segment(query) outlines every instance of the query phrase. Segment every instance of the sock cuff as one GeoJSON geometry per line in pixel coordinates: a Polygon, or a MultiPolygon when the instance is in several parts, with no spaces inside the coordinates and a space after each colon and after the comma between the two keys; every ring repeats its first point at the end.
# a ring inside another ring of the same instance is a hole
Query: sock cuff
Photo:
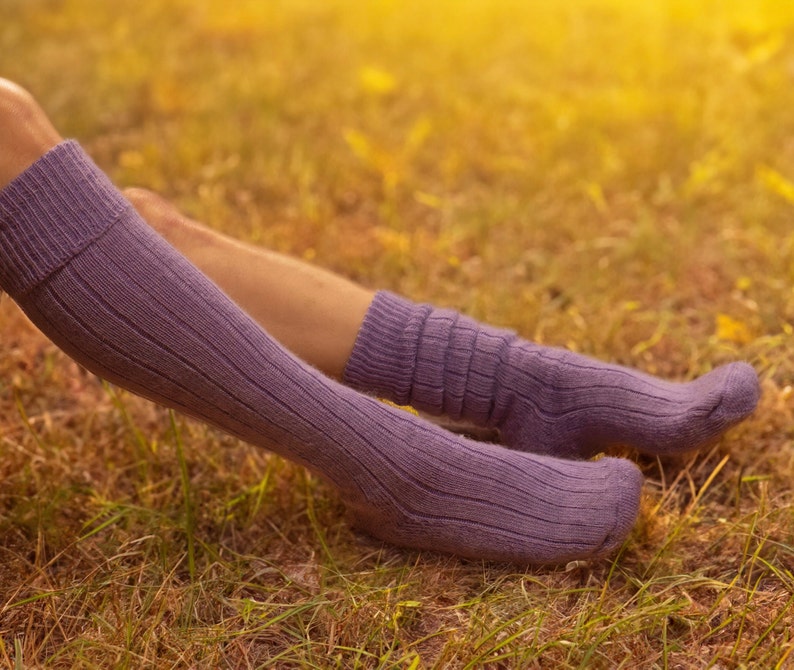
{"type": "Polygon", "coordinates": [[[343,374],[343,381],[354,388],[374,392],[400,404],[410,404],[419,344],[426,320],[432,311],[432,306],[414,303],[388,291],[378,291],[366,314],[343,374]]]}
{"type": "Polygon", "coordinates": [[[0,282],[13,297],[27,293],[101,235],[131,206],[75,140],[68,140],[50,150],[0,191],[0,282]]]}

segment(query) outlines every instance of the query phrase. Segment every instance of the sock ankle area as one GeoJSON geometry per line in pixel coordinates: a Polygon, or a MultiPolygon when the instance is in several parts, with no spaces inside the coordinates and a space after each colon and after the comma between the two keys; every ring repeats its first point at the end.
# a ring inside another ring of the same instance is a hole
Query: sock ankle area
{"type": "Polygon", "coordinates": [[[352,510],[359,527],[394,544],[448,552],[468,557],[519,563],[549,564],[584,558],[599,558],[611,555],[624,543],[636,521],[639,509],[643,478],[638,468],[626,459],[605,458],[588,462],[565,460],[508,450],[497,446],[458,440],[454,452],[464,457],[466,465],[453,477],[447,477],[447,467],[459,467],[463,461],[449,460],[452,452],[441,450],[427,456],[421,469],[415,465],[406,471],[421,472],[430,462],[444,474],[432,473],[430,479],[443,485],[429,495],[424,483],[411,476],[401,483],[407,514],[385,516],[371,506],[352,510]],[[473,503],[486,513],[476,518],[466,508],[473,503]],[[526,558],[531,549],[531,560],[526,558]]]}
{"type": "Polygon", "coordinates": [[[397,404],[406,405],[411,403],[417,359],[425,321],[434,309],[429,305],[416,304],[387,291],[379,291],[375,295],[362,323],[351,354],[343,372],[342,381],[350,387],[370,393],[374,393],[397,404]]]}
{"type": "Polygon", "coordinates": [[[440,309],[427,304],[414,303],[388,291],[378,291],[365,317],[343,375],[343,383],[359,390],[375,394],[398,404],[409,405],[433,415],[443,414],[457,420],[465,417],[486,426],[494,390],[491,374],[483,373],[483,368],[498,365],[499,350],[504,348],[504,341],[489,342],[487,337],[480,339],[476,322],[451,309],[440,309]],[[489,366],[483,357],[492,359],[493,365],[489,366]]]}

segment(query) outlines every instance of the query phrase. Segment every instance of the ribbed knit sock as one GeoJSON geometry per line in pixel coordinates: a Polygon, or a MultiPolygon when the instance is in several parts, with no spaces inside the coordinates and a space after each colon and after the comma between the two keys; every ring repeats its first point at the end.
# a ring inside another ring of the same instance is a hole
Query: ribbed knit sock
{"type": "Polygon", "coordinates": [[[611,365],[562,349],[536,345],[519,338],[512,332],[489,327],[454,311],[411,302],[386,291],[376,296],[363,322],[343,378],[347,385],[426,412],[499,429],[503,443],[515,449],[570,458],[588,456],[609,445],[624,444],[650,454],[672,454],[700,447],[752,413],[760,396],[757,376],[752,367],[744,363],[728,364],[688,383],[673,383],[624,367],[611,365]]]}
{"type": "Polygon", "coordinates": [[[340,489],[356,523],[379,538],[405,546],[456,553],[468,557],[526,563],[556,562],[605,554],[619,546],[633,524],[637,511],[642,475],[628,460],[606,458],[593,462],[573,462],[511,451],[499,446],[466,441],[416,417],[333,382],[288,353],[190,263],[148,227],[75,142],[65,142],[49,152],[0,193],[0,284],[44,333],[86,368],[125,388],[214,425],[250,443],[262,445],[317,472],[340,489]]]}

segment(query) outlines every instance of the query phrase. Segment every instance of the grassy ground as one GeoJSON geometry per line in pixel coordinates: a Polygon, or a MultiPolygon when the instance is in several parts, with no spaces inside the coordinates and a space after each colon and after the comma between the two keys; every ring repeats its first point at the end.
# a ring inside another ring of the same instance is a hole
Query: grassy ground
{"type": "Polygon", "coordinates": [[[78,137],[118,183],[156,188],[214,227],[311,260],[368,284],[451,305],[534,338],[681,380],[729,360],[749,359],[763,376],[764,394],[758,413],[711,448],[688,458],[639,461],[648,477],[641,519],[619,556],[610,561],[528,570],[397,550],[351,532],[335,493],[297,467],[107,386],[80,370],[33,329],[8,299],[0,303],[0,661],[11,667],[606,668],[794,668],[794,404],[791,387],[794,370],[794,4],[780,0],[689,0],[542,2],[534,0],[322,0],[138,0],[0,0],[0,73],[30,87],[65,134],[78,137]]]}

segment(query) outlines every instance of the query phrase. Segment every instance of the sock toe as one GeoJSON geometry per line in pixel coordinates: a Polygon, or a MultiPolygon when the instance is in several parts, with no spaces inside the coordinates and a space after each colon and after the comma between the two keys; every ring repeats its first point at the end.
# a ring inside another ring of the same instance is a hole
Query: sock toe
{"type": "Polygon", "coordinates": [[[760,386],[756,370],[750,365],[743,362],[737,362],[725,366],[726,370],[722,392],[722,400],[713,411],[713,415],[728,425],[738,422],[748,416],[756,407],[760,397],[760,386]]]}
{"type": "Polygon", "coordinates": [[[616,501],[614,524],[606,536],[603,543],[594,554],[594,556],[607,556],[616,551],[623,543],[633,527],[638,516],[641,493],[644,478],[638,467],[632,462],[626,459],[618,458],[603,458],[599,462],[603,464],[607,472],[607,489],[616,501]]]}

